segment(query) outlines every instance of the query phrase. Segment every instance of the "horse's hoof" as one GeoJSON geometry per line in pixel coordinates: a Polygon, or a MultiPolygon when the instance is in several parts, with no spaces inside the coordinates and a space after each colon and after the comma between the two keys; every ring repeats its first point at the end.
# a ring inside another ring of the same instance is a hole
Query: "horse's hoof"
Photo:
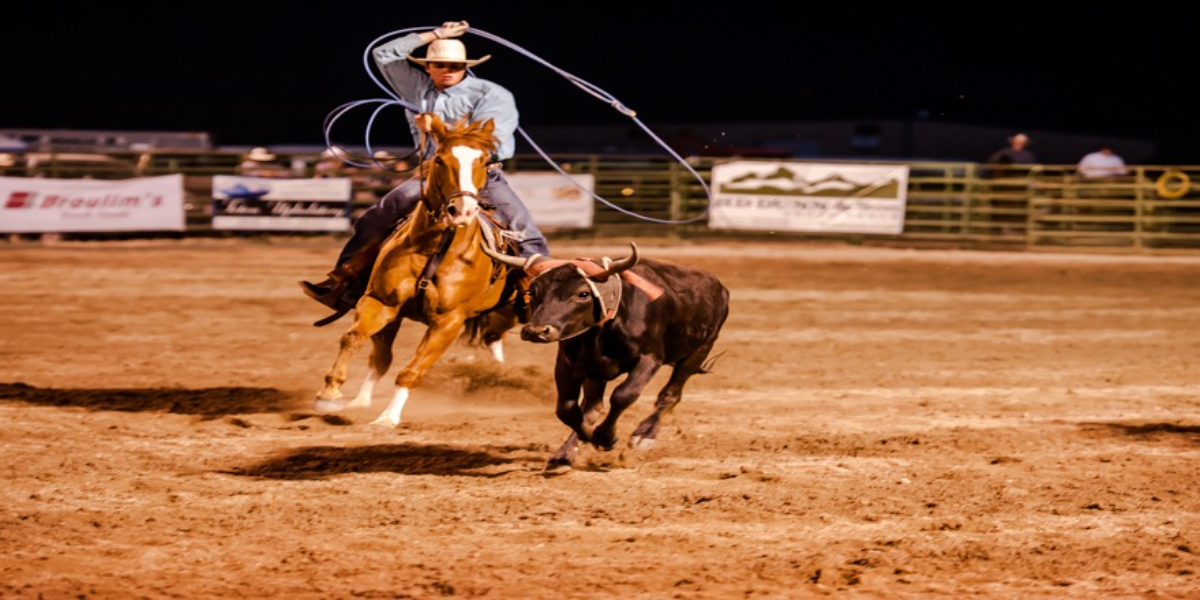
{"type": "Polygon", "coordinates": [[[338,398],[331,399],[319,398],[314,402],[314,409],[320,412],[338,412],[344,409],[346,405],[345,400],[338,398]]]}
{"type": "Polygon", "coordinates": [[[376,429],[389,431],[399,427],[399,421],[393,422],[384,415],[369,423],[369,426],[376,429]]]}
{"type": "Polygon", "coordinates": [[[630,439],[629,447],[635,450],[642,451],[650,450],[652,448],[656,445],[656,441],[654,438],[634,437],[630,439]]]}

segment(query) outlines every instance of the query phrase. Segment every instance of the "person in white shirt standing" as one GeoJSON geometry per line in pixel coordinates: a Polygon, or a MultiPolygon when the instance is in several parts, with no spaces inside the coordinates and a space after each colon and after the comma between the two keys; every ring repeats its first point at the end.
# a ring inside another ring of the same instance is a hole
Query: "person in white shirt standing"
{"type": "Polygon", "coordinates": [[[1095,151],[1085,155],[1077,165],[1077,171],[1084,178],[1102,178],[1127,175],[1127,169],[1124,161],[1121,156],[1117,155],[1111,144],[1103,144],[1095,151]]]}

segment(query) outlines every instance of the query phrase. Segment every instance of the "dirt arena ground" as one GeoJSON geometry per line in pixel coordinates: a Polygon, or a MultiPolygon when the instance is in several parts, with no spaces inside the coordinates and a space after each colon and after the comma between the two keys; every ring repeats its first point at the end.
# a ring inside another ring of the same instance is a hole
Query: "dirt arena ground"
{"type": "MultiPolygon", "coordinates": [[[[242,239],[0,245],[0,418],[0,598],[420,598],[446,596],[502,598],[790,598],[845,594],[860,597],[1200,598],[1200,259],[921,251],[799,244],[641,242],[644,254],[710,269],[732,289],[732,308],[713,373],[694,378],[652,451],[583,451],[578,468],[561,476],[543,476],[543,463],[568,433],[553,415],[552,366],[555,348],[508,339],[505,366],[466,344],[453,347],[412,397],[397,431],[367,427],[390,399],[391,378],[377,388],[373,409],[321,416],[310,408],[346,322],[318,330],[309,324],[326,313],[300,293],[295,281],[323,273],[340,244],[334,239],[242,239]]],[[[618,255],[628,247],[613,243],[556,243],[559,256],[618,255]]],[[[649,410],[666,370],[621,423],[622,441],[649,410]]],[[[401,329],[396,360],[406,360],[423,327],[410,323],[401,329]]],[[[352,394],[365,373],[366,351],[355,358],[347,391],[352,394]]]]}

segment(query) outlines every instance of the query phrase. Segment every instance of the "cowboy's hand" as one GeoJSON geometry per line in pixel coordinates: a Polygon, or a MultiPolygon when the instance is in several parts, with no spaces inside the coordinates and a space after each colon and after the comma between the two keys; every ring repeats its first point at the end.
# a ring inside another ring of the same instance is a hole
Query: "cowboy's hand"
{"type": "Polygon", "coordinates": [[[460,37],[468,31],[470,25],[465,21],[459,21],[457,22],[446,22],[441,27],[434,30],[433,33],[440,39],[455,38],[460,37]]]}
{"type": "Polygon", "coordinates": [[[419,131],[428,133],[432,130],[433,113],[420,113],[413,119],[419,131]]]}

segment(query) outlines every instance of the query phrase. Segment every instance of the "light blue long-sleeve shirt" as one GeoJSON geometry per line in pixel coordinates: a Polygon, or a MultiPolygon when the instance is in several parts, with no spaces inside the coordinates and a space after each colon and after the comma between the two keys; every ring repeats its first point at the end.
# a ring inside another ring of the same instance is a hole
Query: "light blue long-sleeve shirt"
{"type": "MultiPolygon", "coordinates": [[[[411,33],[373,49],[373,56],[384,77],[402,99],[421,108],[425,112],[437,114],[448,124],[465,117],[471,122],[483,122],[490,118],[494,120],[494,134],[499,141],[495,159],[500,160],[512,158],[515,148],[515,133],[519,117],[513,94],[498,84],[467,74],[461,82],[442,91],[437,90],[429,76],[423,70],[406,59],[413,51],[425,44],[418,33],[411,33]]],[[[415,124],[415,114],[410,110],[405,110],[415,144],[419,144],[420,133],[415,124]]]]}

